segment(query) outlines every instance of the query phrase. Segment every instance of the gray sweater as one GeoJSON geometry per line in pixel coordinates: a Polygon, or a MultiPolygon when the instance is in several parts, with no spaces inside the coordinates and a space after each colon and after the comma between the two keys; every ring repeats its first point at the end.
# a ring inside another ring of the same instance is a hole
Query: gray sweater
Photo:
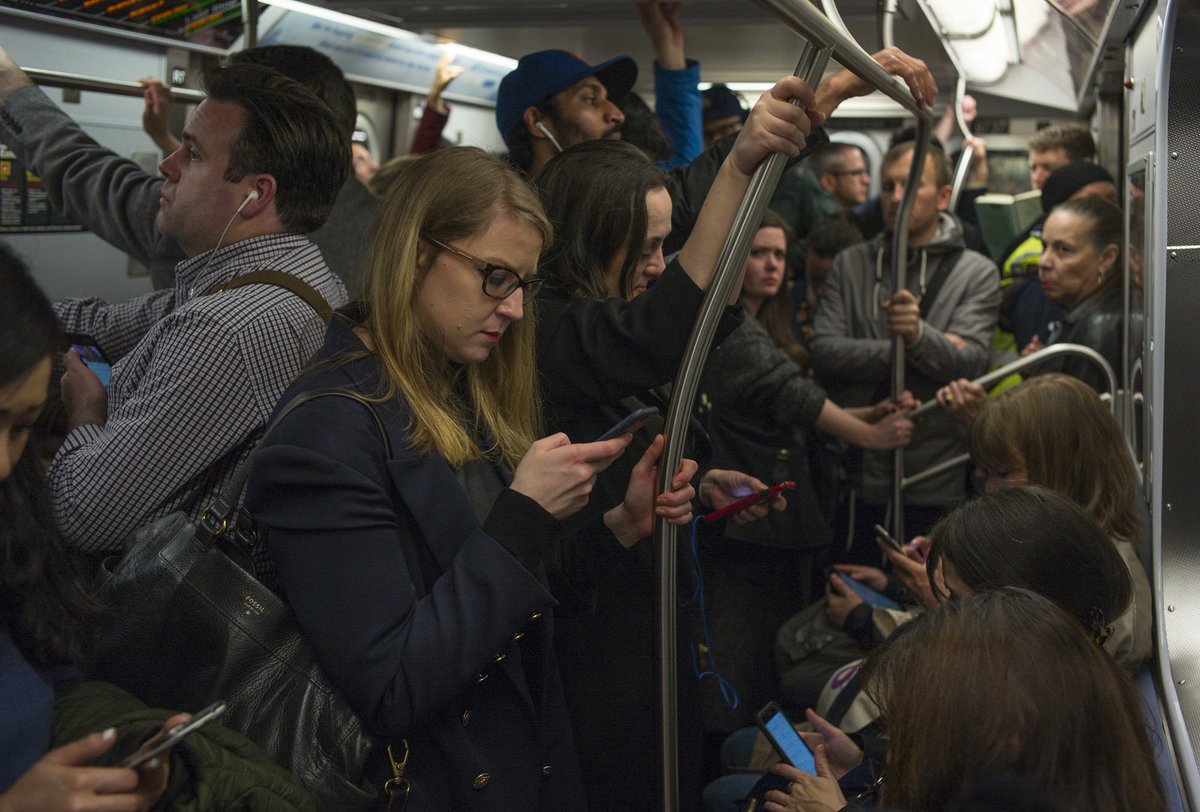
{"type": "MultiPolygon", "coordinates": [[[[955,219],[942,213],[937,236],[929,244],[910,250],[906,288],[919,297],[946,261],[958,257],[923,322],[922,336],[906,349],[906,386],[922,401],[933,398],[938,388],[957,378],[976,378],[986,370],[990,340],[996,324],[1000,295],[997,267],[986,257],[963,247],[962,233],[955,219]],[[945,333],[956,335],[967,344],[962,350],[945,333]]],[[[869,241],[848,248],[837,256],[814,322],[810,344],[814,370],[835,401],[844,406],[864,406],[889,393],[891,340],[880,304],[890,296],[890,236],[886,232],[869,241]]],[[[905,453],[905,472],[909,476],[966,451],[964,432],[958,424],[939,410],[921,420],[905,453]]],[[[917,505],[948,506],[964,494],[965,478],[956,468],[906,490],[905,502],[917,505]]],[[[867,451],[864,456],[863,495],[871,503],[883,503],[890,497],[891,454],[867,451]]]]}

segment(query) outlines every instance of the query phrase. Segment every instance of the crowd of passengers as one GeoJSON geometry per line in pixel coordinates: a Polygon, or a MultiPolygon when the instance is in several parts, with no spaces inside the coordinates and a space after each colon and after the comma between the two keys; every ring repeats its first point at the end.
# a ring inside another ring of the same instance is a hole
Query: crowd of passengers
{"type": "MultiPolygon", "coordinates": [[[[929,144],[909,223],[905,286],[891,290],[891,240],[916,144],[900,132],[879,167],[881,197],[871,201],[863,152],[829,140],[824,125],[839,104],[872,88],[844,70],[813,88],[784,77],[748,111],[724,87],[698,93],[699,65],[685,58],[677,3],[638,6],[656,50],[654,111],[631,99],[638,68],[627,56],[592,65],[562,50],[527,54],[500,85],[496,119],[510,154],[436,145],[454,66],[439,66],[417,156],[397,161],[373,194],[352,171],[355,97],[337,66],[309,48],[276,45],[241,51],[204,74],[206,95],[177,139],[163,131],[169,92],[148,86],[146,127],[169,151],[155,176],[95,143],[0,51],[0,140],[42,178],[54,207],[151,268],[158,290],[124,303],[46,299],[17,254],[0,249],[0,810],[311,809],[332,807],[237,732],[212,725],[135,769],[117,763],[150,734],[186,718],[89,681],[89,624],[106,612],[91,594],[96,560],[119,554],[131,532],[175,510],[197,518],[249,458],[244,504],[264,541],[253,574],[284,598],[315,657],[377,744],[360,769],[386,809],[391,745],[404,743],[407,809],[660,809],[656,519],[681,527],[678,734],[683,809],[1158,810],[1166,807],[1143,703],[1130,677],[1151,657],[1151,590],[1137,551],[1146,539],[1134,465],[1092,368],[1060,359],[987,392],[971,381],[1008,360],[1063,341],[1091,346],[1119,370],[1122,215],[1085,127],[1049,127],[1030,140],[1030,165],[1046,213],[998,257],[981,253],[969,195],[950,213],[950,164],[940,141],[929,144]],[[760,162],[779,151],[791,161],[718,323],[680,465],[659,493],[663,419],[677,368],[738,207],[760,162]],[[815,755],[815,775],[788,765],[750,724],[769,699],[783,703],[815,755]],[[973,465],[954,465],[909,487],[903,505],[908,544],[887,545],[892,449],[903,447],[907,477],[968,452],[973,465]],[[114,364],[107,386],[67,343],[67,334],[90,335],[114,364]],[[795,487],[709,524],[698,519],[783,480],[795,487]],[[904,343],[907,391],[890,398],[892,340],[904,343]],[[607,428],[646,405],[661,409],[648,423],[603,440],[607,428]],[[942,407],[914,420],[907,412],[930,399],[942,407]],[[890,601],[863,600],[853,581],[890,601]]],[[[938,90],[923,62],[891,48],[874,58],[930,107],[938,90]]]]}

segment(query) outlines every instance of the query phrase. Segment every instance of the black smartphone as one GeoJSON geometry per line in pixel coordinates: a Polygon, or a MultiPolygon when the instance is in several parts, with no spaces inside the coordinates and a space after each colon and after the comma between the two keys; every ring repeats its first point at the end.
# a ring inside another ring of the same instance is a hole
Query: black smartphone
{"type": "Polygon", "coordinates": [[[904,546],[899,542],[880,524],[875,524],[873,528],[877,536],[881,538],[898,552],[905,554],[904,546]]]}
{"type": "Polygon", "coordinates": [[[178,724],[165,731],[161,731],[143,743],[131,754],[119,762],[118,766],[135,768],[152,758],[165,752],[187,736],[221,716],[226,711],[226,704],[222,701],[218,701],[193,715],[189,721],[178,724]]]}
{"type": "Polygon", "coordinates": [[[626,433],[635,432],[641,428],[653,416],[660,412],[656,406],[648,406],[635,410],[595,439],[596,442],[608,440],[626,433]]]}
{"type": "Polygon", "coordinates": [[[810,774],[817,775],[814,755],[777,703],[770,702],[757,714],[758,725],[784,762],[810,774]]]}
{"type": "Polygon", "coordinates": [[[95,339],[88,335],[71,333],[66,336],[73,348],[77,351],[84,364],[95,373],[107,390],[111,374],[111,364],[95,339]]]}
{"type": "Polygon", "coordinates": [[[784,481],[736,501],[722,508],[704,515],[702,519],[704,523],[711,523],[746,508],[772,499],[778,494],[785,490],[794,489],[795,481],[784,481]]]}

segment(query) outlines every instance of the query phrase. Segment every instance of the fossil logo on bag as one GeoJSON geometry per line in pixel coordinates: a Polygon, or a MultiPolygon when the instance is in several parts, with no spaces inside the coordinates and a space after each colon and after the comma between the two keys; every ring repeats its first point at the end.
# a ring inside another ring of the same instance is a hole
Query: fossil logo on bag
{"type": "Polygon", "coordinates": [[[243,597],[243,605],[245,609],[245,615],[250,616],[251,614],[260,616],[264,613],[265,607],[251,596],[248,595],[243,597]]]}

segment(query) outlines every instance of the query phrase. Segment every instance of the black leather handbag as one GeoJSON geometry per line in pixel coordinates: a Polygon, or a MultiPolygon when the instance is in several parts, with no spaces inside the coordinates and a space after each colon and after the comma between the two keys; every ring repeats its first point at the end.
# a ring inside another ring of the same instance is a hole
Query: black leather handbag
{"type": "MultiPolygon", "coordinates": [[[[227,550],[247,551],[255,538],[235,521],[236,506],[249,471],[248,457],[197,523],[178,511],[142,528],[126,540],[124,555],[111,567],[102,568],[96,596],[112,610],[101,623],[87,675],[118,685],[151,705],[195,711],[220,698],[228,705],[222,723],[243,733],[282,766],[291,771],[325,810],[375,809],[384,805],[384,794],[364,779],[364,765],[376,743],[363,731],[360,720],[323,672],[284,601],[232,557],[227,550]]],[[[307,392],[290,401],[267,430],[294,408],[318,396],[343,396],[363,403],[371,412],[389,455],[388,436],[370,403],[354,392],[328,389],[307,392]]],[[[406,783],[402,774],[387,789],[397,789],[406,783]]]]}

